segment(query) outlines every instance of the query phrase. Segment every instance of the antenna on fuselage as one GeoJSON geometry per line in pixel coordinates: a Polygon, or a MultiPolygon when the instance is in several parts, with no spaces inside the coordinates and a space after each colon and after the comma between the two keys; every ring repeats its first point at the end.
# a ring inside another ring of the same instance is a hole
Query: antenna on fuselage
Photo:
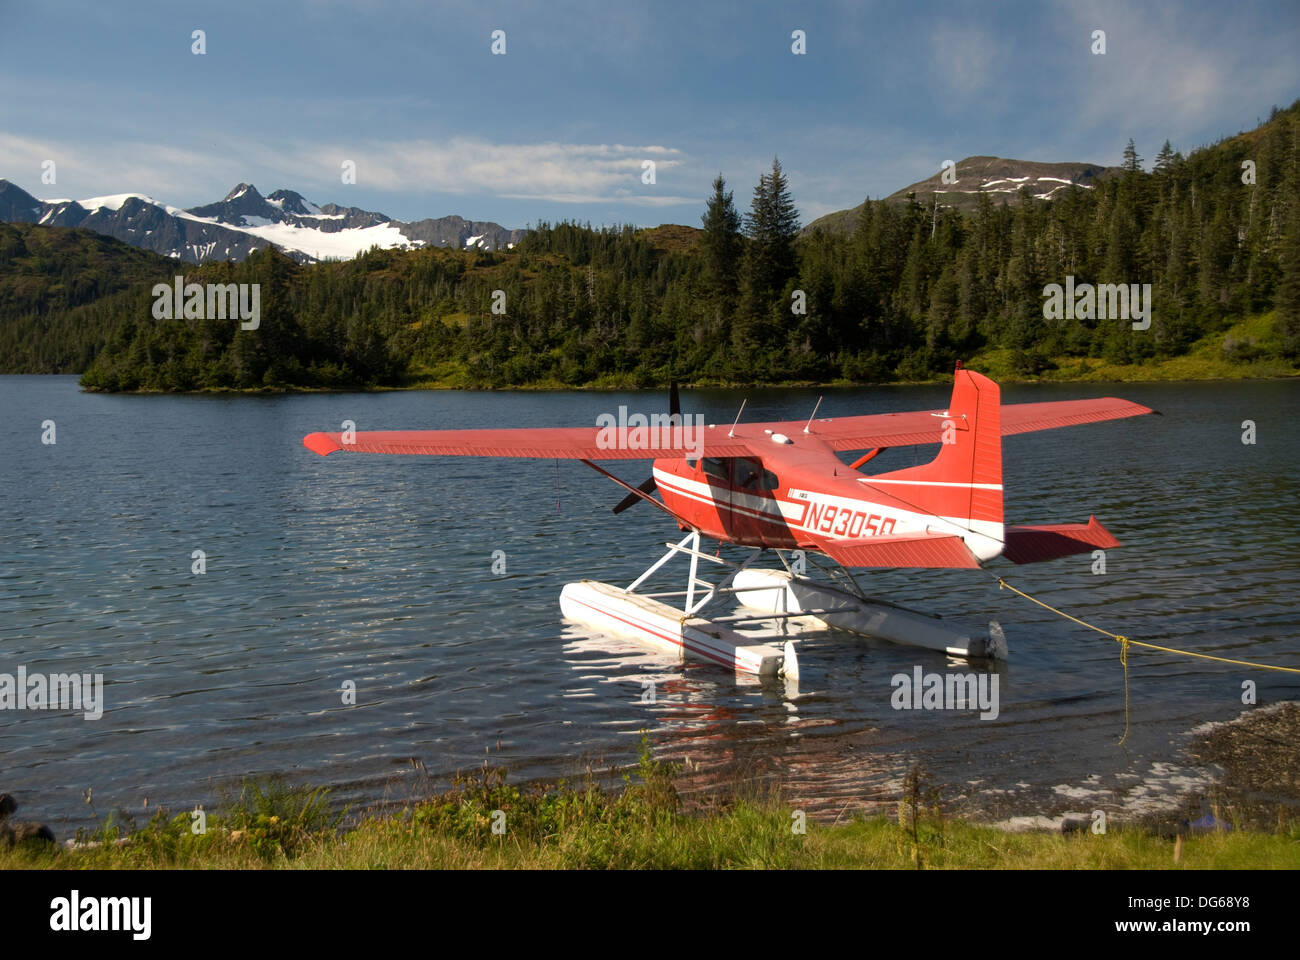
{"type": "Polygon", "coordinates": [[[734,422],[733,421],[733,426],[729,432],[728,437],[734,437],[734,430],[739,421],[739,420],[748,398],[744,398],[740,409],[734,422]]]}
{"type": "Polygon", "coordinates": [[[806,435],[810,433],[810,427],[812,422],[815,417],[823,398],[820,395],[813,412],[808,421],[808,422],[803,431],[806,435]]]}

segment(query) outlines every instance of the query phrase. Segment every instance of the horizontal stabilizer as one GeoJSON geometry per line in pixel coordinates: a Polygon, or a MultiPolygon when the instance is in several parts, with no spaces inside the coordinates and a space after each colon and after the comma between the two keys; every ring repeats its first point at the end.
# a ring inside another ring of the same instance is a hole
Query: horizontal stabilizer
{"type": "Polygon", "coordinates": [[[1075,554],[1090,552],[1095,549],[1117,547],[1121,544],[1096,518],[1091,516],[1087,524],[1068,524],[1033,526],[1009,526],[1005,528],[1005,545],[1003,556],[1015,563],[1020,564],[1044,561],[1075,554]]]}
{"type": "Polygon", "coordinates": [[[908,536],[879,536],[855,541],[833,540],[819,541],[817,548],[844,567],[911,568],[975,568],[979,566],[978,560],[960,537],[955,535],[923,534],[908,536]]]}

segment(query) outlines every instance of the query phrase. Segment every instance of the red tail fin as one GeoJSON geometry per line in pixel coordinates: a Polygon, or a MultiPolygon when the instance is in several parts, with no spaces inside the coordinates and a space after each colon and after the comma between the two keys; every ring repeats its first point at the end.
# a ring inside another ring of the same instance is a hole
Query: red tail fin
{"type": "Polygon", "coordinates": [[[1003,510],[1000,411],[1000,390],[992,380],[972,371],[959,369],[955,375],[953,393],[948,410],[939,415],[943,442],[935,459],[927,464],[882,474],[876,479],[891,481],[889,490],[916,507],[918,511],[932,514],[1000,542],[1003,537],[1003,510]]]}

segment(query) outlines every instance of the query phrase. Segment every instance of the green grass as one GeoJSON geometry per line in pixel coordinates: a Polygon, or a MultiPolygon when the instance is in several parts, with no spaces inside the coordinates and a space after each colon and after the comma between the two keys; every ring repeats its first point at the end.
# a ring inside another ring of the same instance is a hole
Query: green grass
{"type": "Polygon", "coordinates": [[[91,869],[332,869],[336,868],[433,869],[965,869],[1300,868],[1300,825],[1281,825],[1278,832],[1218,831],[1185,837],[1177,864],[1174,841],[1135,827],[1114,829],[1105,834],[1014,833],[940,817],[930,795],[914,787],[900,802],[897,821],[878,818],[831,826],[806,822],[806,832],[797,832],[798,812],[773,797],[722,798],[706,811],[686,812],[674,787],[675,765],[653,761],[645,748],[639,767],[625,774],[622,790],[603,789],[594,782],[517,787],[507,783],[501,771],[485,768],[475,776],[457,779],[448,790],[392,813],[366,816],[340,831],[341,813],[328,811],[325,793],[281,784],[246,784],[222,812],[208,815],[205,834],[194,833],[192,815],[160,812],[138,829],[128,818],[112,817],[77,850],[31,845],[0,852],[0,868],[91,869]]]}

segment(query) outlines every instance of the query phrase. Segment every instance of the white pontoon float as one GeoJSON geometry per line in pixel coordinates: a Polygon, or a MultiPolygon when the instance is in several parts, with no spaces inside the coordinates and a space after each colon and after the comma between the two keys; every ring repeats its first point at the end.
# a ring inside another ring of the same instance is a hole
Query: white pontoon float
{"type": "Polygon", "coordinates": [[[864,596],[846,570],[821,568],[840,583],[825,582],[794,572],[784,550],[775,550],[786,570],[759,569],[749,566],[764,551],[756,550],[740,564],[700,551],[700,535],[694,531],[676,544],[668,543],[666,553],[626,588],[589,580],[566,584],[560,597],[563,616],[600,631],[641,640],[660,650],[729,667],[740,673],[797,678],[800,670],[793,640],[782,643],[753,638],[734,628],[747,624],[798,620],[969,659],[1007,659],[1006,643],[999,626],[993,622],[984,636],[944,619],[864,596]],[[678,555],[691,557],[686,590],[646,593],[637,590],[669,561],[678,555]],[[717,584],[698,576],[700,559],[729,569],[717,584]],[[733,596],[746,610],[723,616],[705,615],[733,596]],[[680,608],[663,601],[679,601],[680,608]]]}

